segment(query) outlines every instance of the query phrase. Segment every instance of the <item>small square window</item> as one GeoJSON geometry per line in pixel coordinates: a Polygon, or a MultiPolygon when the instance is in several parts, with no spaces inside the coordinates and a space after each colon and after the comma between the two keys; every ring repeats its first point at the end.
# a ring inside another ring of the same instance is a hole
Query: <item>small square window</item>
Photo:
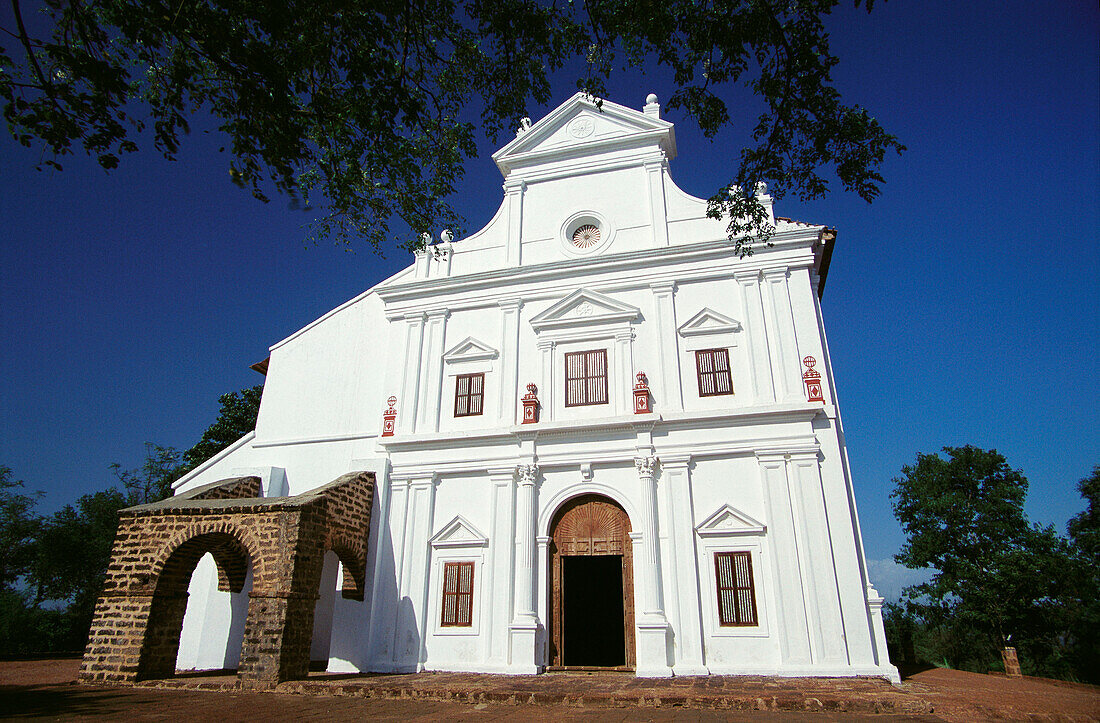
{"type": "Polygon", "coordinates": [[[721,626],[757,626],[758,622],[751,557],[749,552],[722,552],[715,554],[715,568],[718,602],[719,622],[721,626]]]}
{"type": "Polygon", "coordinates": [[[481,415],[483,411],[484,391],[484,373],[460,375],[456,376],[454,417],[460,417],[481,415]]]}
{"type": "Polygon", "coordinates": [[[696,351],[696,361],[698,380],[699,395],[703,397],[733,394],[732,383],[728,355],[728,350],[723,348],[696,351]]]}
{"type": "Polygon", "coordinates": [[[565,353],[566,407],[604,404],[608,404],[607,356],[606,349],[570,353],[565,353]]]}
{"type": "Polygon", "coordinates": [[[443,595],[442,600],[441,627],[472,627],[472,581],[474,569],[474,562],[446,562],[444,566],[443,595]]]}

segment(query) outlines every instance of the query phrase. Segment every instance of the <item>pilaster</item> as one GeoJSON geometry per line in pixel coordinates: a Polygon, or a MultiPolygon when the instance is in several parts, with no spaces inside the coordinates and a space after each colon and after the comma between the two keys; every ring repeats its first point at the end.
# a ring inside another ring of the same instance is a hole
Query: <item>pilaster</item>
{"type": "Polygon", "coordinates": [[[650,283],[650,288],[654,296],[658,338],[657,342],[661,388],[656,396],[660,405],[659,410],[683,411],[683,396],[679,363],[679,345],[675,313],[674,295],[676,286],[673,281],[650,283]]]}
{"type": "Polygon", "coordinates": [[[805,562],[803,578],[810,618],[817,622],[811,627],[813,647],[818,651],[815,662],[839,665],[849,664],[845,642],[847,638],[841,614],[833,554],[833,546],[827,518],[818,456],[817,452],[798,452],[790,456],[793,495],[798,513],[797,537],[805,562]]]}
{"type": "Polygon", "coordinates": [[[616,413],[621,415],[631,413],[633,409],[632,385],[634,380],[633,359],[632,351],[634,336],[633,328],[615,332],[616,356],[618,364],[618,389],[614,391],[614,408],[616,413]]]}
{"type": "Polygon", "coordinates": [[[512,617],[513,603],[516,505],[515,467],[489,469],[489,478],[491,501],[490,542],[486,597],[489,602],[486,631],[487,658],[490,664],[503,670],[507,667],[509,644],[509,625],[512,617]]]}
{"type": "Polygon", "coordinates": [[[666,202],[664,188],[664,172],[667,164],[663,156],[659,159],[650,160],[643,163],[646,173],[652,231],[654,244],[659,247],[669,246],[666,202]]]}
{"type": "Polygon", "coordinates": [[[540,381],[538,385],[541,407],[539,419],[543,422],[553,421],[555,416],[554,411],[554,401],[555,391],[554,384],[555,356],[556,342],[548,339],[540,339],[535,343],[540,355],[540,381]]]}
{"type": "Polygon", "coordinates": [[[704,661],[702,644],[703,634],[698,577],[698,563],[695,540],[690,468],[690,457],[661,459],[661,485],[665,493],[664,502],[668,507],[668,515],[672,528],[667,535],[671,558],[676,564],[670,572],[669,588],[676,591],[669,605],[676,635],[673,658],[673,672],[677,675],[705,675],[709,673],[704,661]]]}
{"type": "Polygon", "coordinates": [[[765,328],[767,333],[769,350],[771,354],[772,372],[775,383],[775,397],[777,401],[794,401],[803,399],[800,380],[799,362],[789,295],[787,288],[787,268],[764,270],[764,284],[762,288],[766,318],[765,328]]]}
{"type": "Polygon", "coordinates": [[[521,266],[522,233],[524,197],[527,185],[525,181],[508,179],[503,185],[508,206],[508,216],[506,258],[507,266],[521,266]]]}
{"type": "Polygon", "coordinates": [[[501,312],[501,371],[500,392],[498,396],[498,418],[502,425],[515,425],[518,421],[518,400],[517,396],[519,356],[519,318],[522,301],[518,299],[509,299],[497,302],[501,312]]]}
{"type": "Polygon", "coordinates": [[[446,322],[450,312],[445,309],[436,309],[426,313],[425,341],[422,360],[424,368],[421,374],[422,382],[420,410],[421,416],[416,428],[422,431],[439,431],[442,376],[442,356],[446,322]]]}
{"type": "Polygon", "coordinates": [[[778,594],[776,609],[778,621],[778,634],[780,645],[781,664],[793,666],[811,664],[811,654],[808,624],[802,579],[803,566],[796,541],[796,519],[788,484],[787,464],[783,455],[769,454],[757,454],[768,517],[768,533],[770,545],[774,551],[772,569],[774,587],[778,594]]]}
{"type": "Polygon", "coordinates": [[[734,276],[741,293],[742,306],[746,318],[744,326],[747,347],[749,351],[749,368],[753,401],[757,403],[765,403],[775,400],[775,394],[772,378],[770,356],[772,352],[769,348],[761,296],[760,272],[753,272],[734,276]]]}
{"type": "Polygon", "coordinates": [[[424,331],[427,315],[423,313],[411,313],[404,316],[406,327],[402,387],[398,417],[398,425],[403,432],[411,434],[417,430],[417,413],[421,383],[424,331]]]}

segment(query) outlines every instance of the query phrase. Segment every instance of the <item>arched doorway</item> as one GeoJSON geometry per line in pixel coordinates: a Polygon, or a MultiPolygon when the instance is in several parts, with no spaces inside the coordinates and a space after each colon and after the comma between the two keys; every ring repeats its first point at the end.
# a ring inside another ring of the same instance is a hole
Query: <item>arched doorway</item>
{"type": "Polygon", "coordinates": [[[551,628],[550,668],[604,668],[633,669],[635,662],[632,548],[629,517],[620,505],[605,496],[590,494],[568,500],[556,513],[550,526],[551,628]]]}

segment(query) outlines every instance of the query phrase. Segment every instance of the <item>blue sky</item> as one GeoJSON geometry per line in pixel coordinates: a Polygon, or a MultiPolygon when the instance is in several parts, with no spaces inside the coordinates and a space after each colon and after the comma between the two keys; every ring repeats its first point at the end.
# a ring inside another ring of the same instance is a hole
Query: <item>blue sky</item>
{"type": "MultiPolygon", "coordinates": [[[[790,197],[777,201],[778,214],[837,227],[839,236],[823,301],[867,553],[881,591],[892,597],[907,576],[888,561],[904,540],[888,504],[891,479],[918,453],[966,443],[996,448],[1032,482],[1027,510],[1033,520],[1059,527],[1083,507],[1074,484],[1100,462],[1100,427],[1091,408],[1100,382],[1100,255],[1096,252],[1100,213],[1100,15],[1094,2],[982,3],[879,1],[871,14],[845,6],[828,19],[834,52],[842,59],[833,76],[847,101],[865,106],[910,149],[886,163],[884,193],[872,206],[840,191],[808,204],[790,197]]],[[[63,173],[33,170],[41,155],[0,136],[0,461],[45,495],[44,512],[114,482],[107,465],[140,466],[146,440],[187,449],[217,415],[217,396],[261,381],[247,366],[266,357],[267,347],[411,261],[409,254],[304,244],[306,215],[279,199],[263,205],[231,185],[219,137],[197,125],[175,163],[149,153],[129,157],[110,175],[84,157],[63,158],[63,173]]],[[[682,188],[704,198],[728,178],[755,118],[753,97],[730,94],[735,123],[711,142],[675,113],[679,151],[671,172],[682,188]]],[[[487,222],[500,200],[500,177],[489,156],[503,139],[482,144],[455,199],[473,230],[487,222]]],[[[609,99],[639,109],[650,91],[667,100],[672,89],[666,74],[628,69],[611,80],[609,99]]],[[[574,92],[573,78],[562,75],[555,81],[553,106],[574,92]]],[[[530,108],[535,120],[550,109],[530,108]]]]}

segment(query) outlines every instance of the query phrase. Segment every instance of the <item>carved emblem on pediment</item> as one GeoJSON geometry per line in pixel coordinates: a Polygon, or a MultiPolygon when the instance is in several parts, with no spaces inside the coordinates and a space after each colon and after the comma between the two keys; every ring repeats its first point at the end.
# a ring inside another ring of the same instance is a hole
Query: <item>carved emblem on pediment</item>
{"type": "Polygon", "coordinates": [[[568,132],[571,137],[578,139],[583,139],[593,134],[595,127],[595,123],[593,119],[585,114],[576,118],[568,124],[568,132]]]}

